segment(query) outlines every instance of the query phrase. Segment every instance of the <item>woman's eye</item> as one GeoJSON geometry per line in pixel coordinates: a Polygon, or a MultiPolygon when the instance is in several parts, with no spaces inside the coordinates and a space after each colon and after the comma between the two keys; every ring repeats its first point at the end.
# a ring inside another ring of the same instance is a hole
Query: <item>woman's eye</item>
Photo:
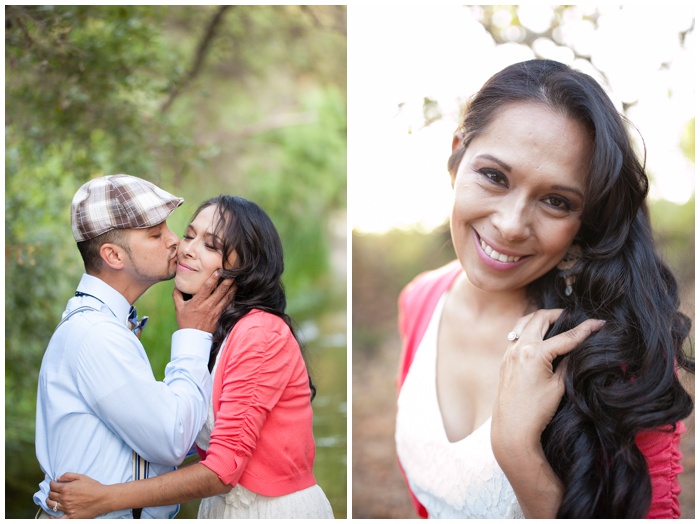
{"type": "Polygon", "coordinates": [[[573,207],[569,201],[561,197],[555,196],[547,196],[544,200],[547,204],[555,208],[563,210],[569,210],[569,211],[573,209],[573,207]]]}
{"type": "Polygon", "coordinates": [[[192,238],[192,237],[186,234],[184,235],[183,236],[183,240],[191,240],[192,238]]]}
{"type": "Polygon", "coordinates": [[[508,187],[508,179],[504,174],[499,171],[491,169],[482,169],[478,171],[486,178],[493,183],[506,187],[508,187]]]}

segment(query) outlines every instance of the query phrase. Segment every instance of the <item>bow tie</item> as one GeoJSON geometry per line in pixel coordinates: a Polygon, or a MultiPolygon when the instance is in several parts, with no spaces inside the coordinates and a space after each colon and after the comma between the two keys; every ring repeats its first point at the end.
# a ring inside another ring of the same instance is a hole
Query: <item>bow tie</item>
{"type": "Polygon", "coordinates": [[[133,306],[131,306],[127,320],[126,325],[136,336],[140,338],[141,333],[145,327],[148,321],[149,316],[145,316],[138,320],[136,308],[133,306]]]}

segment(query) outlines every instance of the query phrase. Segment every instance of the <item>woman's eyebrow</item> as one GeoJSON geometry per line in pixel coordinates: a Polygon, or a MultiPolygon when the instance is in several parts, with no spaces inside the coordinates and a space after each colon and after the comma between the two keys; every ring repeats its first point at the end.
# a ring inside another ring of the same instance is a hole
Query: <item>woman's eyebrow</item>
{"type": "Polygon", "coordinates": [[[568,186],[554,185],[552,189],[560,191],[564,191],[571,192],[575,194],[581,198],[583,201],[584,197],[583,192],[576,188],[568,186]]]}
{"type": "Polygon", "coordinates": [[[475,157],[475,159],[480,159],[489,160],[497,164],[502,167],[505,171],[510,172],[512,171],[512,167],[510,165],[496,157],[492,155],[484,153],[485,154],[480,154],[475,157]]]}
{"type": "Polygon", "coordinates": [[[221,245],[222,241],[220,237],[216,235],[211,231],[206,231],[203,235],[206,239],[210,239],[213,243],[217,245],[221,245]]]}

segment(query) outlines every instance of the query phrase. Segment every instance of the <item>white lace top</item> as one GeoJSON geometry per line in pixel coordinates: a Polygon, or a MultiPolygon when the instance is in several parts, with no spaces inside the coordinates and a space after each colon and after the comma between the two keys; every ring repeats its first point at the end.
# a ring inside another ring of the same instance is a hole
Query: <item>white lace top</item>
{"type": "Polygon", "coordinates": [[[512,488],[493,455],[490,440],[490,419],[462,440],[450,443],[446,435],[437,397],[436,378],[437,345],[438,327],[445,301],[444,295],[436,307],[428,327],[417,349],[411,366],[399,394],[395,438],[398,455],[412,491],[427,510],[430,518],[524,518],[512,488]]]}
{"type": "MultiPolygon", "coordinates": [[[[207,420],[197,436],[194,443],[201,449],[206,451],[209,447],[210,437],[215,425],[215,417],[213,407],[213,400],[210,399],[209,403],[207,420]]],[[[212,380],[214,376],[219,362],[219,357],[221,352],[220,350],[216,357],[214,366],[211,372],[212,380]]]]}

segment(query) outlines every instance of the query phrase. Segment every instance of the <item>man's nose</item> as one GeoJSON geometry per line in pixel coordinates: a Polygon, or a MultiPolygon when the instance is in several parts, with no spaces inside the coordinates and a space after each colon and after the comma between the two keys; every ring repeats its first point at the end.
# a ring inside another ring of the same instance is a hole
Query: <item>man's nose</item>
{"type": "Polygon", "coordinates": [[[172,232],[168,227],[167,229],[166,237],[167,245],[169,248],[176,247],[179,245],[180,241],[179,237],[172,232]]]}

